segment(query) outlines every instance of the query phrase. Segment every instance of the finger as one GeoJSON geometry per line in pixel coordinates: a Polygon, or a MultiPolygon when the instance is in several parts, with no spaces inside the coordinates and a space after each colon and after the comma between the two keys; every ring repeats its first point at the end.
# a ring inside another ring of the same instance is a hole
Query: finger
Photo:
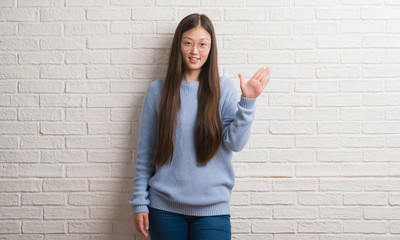
{"type": "Polygon", "coordinates": [[[259,77],[261,82],[266,80],[266,78],[270,73],[270,69],[268,68],[266,68],[261,74],[259,77]]]}
{"type": "Polygon", "coordinates": [[[149,228],[149,219],[147,213],[144,217],[145,229],[148,230],[149,228]]]}
{"type": "Polygon", "coordinates": [[[144,231],[143,226],[143,218],[144,217],[140,216],[138,225],[138,229],[137,229],[139,233],[140,233],[146,237],[147,237],[147,232],[144,231]]]}
{"type": "Polygon", "coordinates": [[[267,78],[266,80],[262,82],[263,89],[264,88],[265,88],[269,82],[270,80],[270,78],[267,78]]]}
{"type": "Polygon", "coordinates": [[[260,68],[255,74],[253,77],[254,79],[258,79],[260,75],[264,69],[265,68],[260,68]]]}

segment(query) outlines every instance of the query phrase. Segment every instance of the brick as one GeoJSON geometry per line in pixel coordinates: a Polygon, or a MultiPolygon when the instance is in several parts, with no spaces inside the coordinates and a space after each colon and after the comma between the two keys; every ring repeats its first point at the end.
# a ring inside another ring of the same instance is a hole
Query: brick
{"type": "Polygon", "coordinates": [[[14,136],[6,137],[8,136],[0,136],[0,148],[5,148],[3,149],[10,148],[18,148],[18,145],[19,141],[18,137],[14,136]]]}
{"type": "Polygon", "coordinates": [[[87,191],[88,189],[88,181],[83,179],[82,180],[70,179],[58,179],[56,180],[43,180],[43,191],[49,192],[76,191],[87,191]]]}
{"type": "Polygon", "coordinates": [[[341,222],[331,221],[314,221],[312,222],[299,222],[298,225],[298,232],[301,233],[321,233],[319,234],[326,233],[341,233],[342,231],[343,225],[341,222]]]}
{"type": "Polygon", "coordinates": [[[96,165],[93,164],[89,165],[70,165],[66,167],[66,173],[67,177],[75,178],[84,177],[110,177],[111,171],[111,166],[103,165],[96,165]]]}
{"type": "Polygon", "coordinates": [[[317,188],[317,181],[314,179],[282,179],[278,180],[273,180],[273,190],[276,191],[315,191],[317,188]]]}
{"type": "Polygon", "coordinates": [[[109,120],[109,110],[105,109],[66,109],[66,121],[81,122],[105,122],[109,120]]]}
{"type": "Polygon", "coordinates": [[[130,9],[125,9],[121,8],[111,9],[112,8],[106,9],[98,9],[92,8],[94,9],[87,9],[87,20],[100,21],[100,20],[105,21],[126,20],[130,20],[131,17],[131,13],[130,9]]]}
{"type": "Polygon", "coordinates": [[[302,6],[333,6],[338,4],[338,0],[331,0],[320,2],[322,1],[314,0],[295,0],[295,5],[302,6]]]}
{"type": "Polygon", "coordinates": [[[363,208],[359,207],[323,207],[319,209],[319,215],[321,219],[335,219],[354,220],[359,220],[363,219],[363,208]]]}
{"type": "MultiPolygon", "coordinates": [[[[151,34],[156,32],[159,33],[169,33],[173,34],[175,32],[168,32],[158,31],[159,27],[164,23],[162,22],[158,22],[157,25],[153,22],[140,21],[130,22],[126,22],[120,21],[122,22],[111,22],[110,29],[111,33],[116,34],[126,34],[130,33],[131,34],[151,34]],[[157,26],[157,31],[155,31],[155,30],[157,26]]],[[[72,24],[71,28],[68,28],[68,24],[66,29],[78,34],[79,32],[79,35],[84,34],[84,30],[87,30],[80,28],[81,24],[73,25],[72,24]]],[[[107,33],[106,29],[107,31],[106,25],[100,25],[97,29],[102,32],[101,33],[105,34],[107,33]],[[105,27],[105,30],[102,29],[105,27]]],[[[87,25],[87,27],[89,31],[93,31],[92,27],[91,25],[87,25]]],[[[168,26],[171,26],[171,23],[168,23],[168,26]]]]}
{"type": "Polygon", "coordinates": [[[300,50],[304,49],[305,50],[309,49],[313,49],[316,44],[314,38],[306,37],[294,37],[292,38],[271,38],[270,41],[270,48],[279,50],[281,49],[286,50],[291,49],[296,50],[300,50]]]}
{"type": "Polygon", "coordinates": [[[359,179],[345,180],[347,179],[321,179],[319,183],[319,187],[320,191],[326,191],[343,192],[341,191],[350,192],[356,192],[363,191],[364,187],[364,181],[359,179]]]}
{"type": "Polygon", "coordinates": [[[266,11],[264,9],[252,8],[243,8],[239,9],[225,9],[225,20],[246,21],[262,21],[266,19],[267,19],[266,11]]]}
{"type": "Polygon", "coordinates": [[[259,218],[266,219],[271,219],[272,213],[272,208],[263,206],[264,207],[244,207],[238,206],[236,207],[232,207],[232,212],[231,217],[234,219],[248,218],[257,219],[261,219],[259,218]]]}
{"type": "Polygon", "coordinates": [[[284,221],[254,221],[252,224],[252,231],[255,233],[272,233],[276,234],[285,233],[295,233],[295,224],[294,222],[284,221]]]}
{"type": "Polygon", "coordinates": [[[342,148],[343,147],[369,147],[373,148],[374,147],[379,148],[384,146],[384,138],[382,137],[371,137],[367,136],[355,137],[348,136],[350,137],[342,137],[340,140],[342,148]]]}
{"type": "Polygon", "coordinates": [[[320,106],[325,107],[343,107],[360,106],[362,101],[361,96],[362,95],[356,94],[323,94],[325,95],[321,95],[317,96],[317,106],[320,107],[320,106]]]}
{"type": "Polygon", "coordinates": [[[28,0],[24,0],[19,2],[18,1],[18,6],[21,7],[63,7],[64,5],[64,1],[60,0],[54,0],[42,1],[28,0]]]}
{"type": "Polygon", "coordinates": [[[16,234],[21,233],[21,223],[19,222],[0,222],[0,229],[2,229],[2,232],[3,238],[5,234],[16,234]]]}
{"type": "Polygon", "coordinates": [[[21,67],[17,68],[13,67],[0,67],[0,71],[1,75],[0,74],[0,79],[10,80],[11,79],[24,79],[37,78],[39,75],[39,70],[38,68],[30,67],[21,67]]]}
{"type": "Polygon", "coordinates": [[[360,76],[360,71],[359,67],[355,66],[320,66],[316,68],[316,74],[318,78],[359,78],[360,76]]]}
{"type": "MultiPolygon", "coordinates": [[[[385,31],[385,26],[384,22],[370,21],[372,22],[366,21],[361,21],[363,22],[357,21],[350,21],[352,22],[343,21],[342,23],[341,21],[340,29],[342,33],[384,33],[385,31]]],[[[390,31],[392,29],[391,24],[390,26],[388,22],[388,30],[386,31],[390,31]]]]}
{"type": "Polygon", "coordinates": [[[339,110],[334,108],[296,108],[295,111],[295,120],[305,121],[309,121],[313,120],[318,121],[331,121],[338,120],[339,118],[339,110]]]}
{"type": "Polygon", "coordinates": [[[312,134],[316,132],[316,126],[314,123],[310,122],[271,122],[270,125],[270,132],[273,134],[289,134],[293,135],[300,134],[312,134]]]}
{"type": "Polygon", "coordinates": [[[367,8],[361,9],[361,19],[400,19],[400,17],[398,13],[400,10],[399,8],[391,7],[393,8],[381,8],[378,7],[374,8],[367,8]]]}
{"type": "Polygon", "coordinates": [[[271,94],[270,97],[270,105],[273,106],[287,106],[304,107],[311,106],[313,102],[313,96],[309,94],[305,94],[298,93],[294,94],[271,94]]]}
{"type": "Polygon", "coordinates": [[[337,81],[296,81],[295,91],[298,92],[312,92],[316,93],[327,92],[338,92],[339,88],[339,85],[337,81]]]}
{"type": "Polygon", "coordinates": [[[346,134],[347,133],[351,133],[356,134],[361,132],[361,128],[359,123],[349,122],[319,122],[318,124],[317,122],[318,133],[325,134],[329,134],[342,133],[346,134]]]}
{"type": "Polygon", "coordinates": [[[78,21],[82,21],[86,20],[86,13],[85,9],[81,8],[70,8],[58,9],[52,8],[54,9],[45,9],[41,10],[40,14],[42,23],[43,22],[59,22],[78,21]]]}
{"type": "Polygon", "coordinates": [[[346,205],[359,205],[364,206],[372,205],[377,206],[375,205],[383,206],[388,204],[388,198],[387,194],[375,193],[360,193],[358,194],[354,193],[350,193],[348,194],[344,194],[343,199],[343,204],[346,205]]]}
{"type": "Polygon", "coordinates": [[[296,197],[295,194],[274,193],[252,193],[250,196],[250,200],[251,204],[258,205],[293,205],[295,202],[296,197]]]}
{"type": "Polygon", "coordinates": [[[55,194],[49,193],[26,193],[21,195],[21,203],[24,205],[45,205],[43,206],[50,205],[64,205],[66,201],[65,202],[65,197],[63,194],[59,194],[53,193],[55,194]]]}
{"type": "Polygon", "coordinates": [[[296,173],[296,176],[301,177],[317,177],[338,176],[340,173],[340,167],[339,165],[329,164],[298,164],[295,169],[296,173]]]}
{"type": "Polygon", "coordinates": [[[2,180],[2,184],[0,185],[0,189],[2,193],[9,192],[19,192],[24,191],[35,192],[39,192],[41,189],[41,184],[40,180],[27,180],[19,179],[17,180],[2,180]]]}
{"type": "Polygon", "coordinates": [[[50,163],[71,163],[82,162],[86,161],[86,154],[82,151],[78,151],[68,150],[70,151],[64,150],[51,150],[47,151],[42,151],[41,154],[41,162],[50,163]]]}
{"type": "Polygon", "coordinates": [[[10,151],[5,150],[4,151],[0,151],[0,161],[2,162],[6,162],[10,163],[14,162],[23,163],[29,163],[38,162],[39,160],[39,151],[20,151],[8,150],[10,151]]]}
{"type": "Polygon", "coordinates": [[[248,167],[249,175],[253,177],[261,177],[265,176],[274,177],[278,176],[283,177],[288,177],[293,176],[294,171],[292,166],[288,165],[280,164],[265,164],[253,163],[250,163],[246,164],[248,167]]]}
{"type": "Polygon", "coordinates": [[[18,91],[24,93],[60,93],[64,91],[64,84],[60,81],[31,81],[31,80],[26,82],[21,80],[18,84],[18,91]]]}
{"type": "Polygon", "coordinates": [[[19,176],[22,177],[38,177],[42,178],[55,177],[63,177],[64,173],[63,166],[56,166],[44,164],[23,164],[25,165],[20,165],[19,172],[19,176]]]}
{"type": "MultiPolygon", "coordinates": [[[[90,7],[99,6],[104,6],[109,1],[105,0],[83,0],[85,1],[79,0],[66,0],[65,6],[66,5],[67,7],[74,6],[86,6],[90,7]]],[[[116,1],[114,0],[113,0],[114,2],[116,1]]]]}
{"type": "Polygon", "coordinates": [[[61,36],[63,28],[61,24],[57,23],[20,23],[18,31],[19,35],[40,36],[61,36]]]}
{"type": "Polygon", "coordinates": [[[40,48],[46,50],[82,50],[86,47],[86,43],[84,39],[76,38],[64,38],[60,39],[42,39],[40,42],[40,48]]]}
{"type": "Polygon", "coordinates": [[[87,45],[89,49],[126,49],[131,48],[132,44],[132,41],[130,37],[127,37],[123,35],[119,36],[117,35],[115,36],[110,36],[99,38],[89,37],[87,40],[87,45]]]}
{"type": "Polygon", "coordinates": [[[340,118],[341,120],[350,121],[364,121],[362,122],[369,121],[380,121],[384,120],[385,115],[383,114],[385,113],[384,109],[380,108],[375,108],[371,107],[367,108],[361,108],[348,107],[344,108],[340,108],[340,118]]]}
{"type": "Polygon", "coordinates": [[[334,37],[330,36],[318,36],[317,39],[317,47],[323,49],[332,49],[341,48],[339,49],[346,48],[359,48],[361,45],[360,37],[351,35],[335,35],[334,37]]]}
{"type": "Polygon", "coordinates": [[[335,136],[297,136],[296,138],[295,136],[296,147],[305,148],[321,147],[328,148],[334,148],[339,146],[339,139],[335,136]]]}
{"type": "Polygon", "coordinates": [[[164,21],[168,21],[175,20],[176,16],[176,11],[174,8],[162,7],[163,8],[157,7],[149,7],[145,8],[141,7],[136,7],[132,9],[132,19],[135,20],[151,20],[164,21]]]}
{"type": "Polygon", "coordinates": [[[291,149],[283,150],[285,149],[280,149],[278,150],[271,150],[270,157],[271,161],[276,162],[310,162],[315,160],[316,159],[316,155],[314,151],[313,150],[301,149],[291,149]]]}
{"type": "Polygon", "coordinates": [[[273,21],[298,21],[311,20],[315,19],[315,13],[313,9],[311,8],[301,7],[298,7],[294,8],[271,8],[270,11],[269,19],[273,21]]]}
{"type": "Polygon", "coordinates": [[[38,20],[39,18],[39,12],[35,9],[27,9],[7,8],[9,9],[6,8],[2,9],[2,13],[0,16],[0,21],[21,22],[33,22],[38,20]]]}
{"type": "Polygon", "coordinates": [[[389,228],[388,223],[382,222],[376,222],[370,221],[368,222],[345,222],[343,226],[344,232],[347,233],[355,233],[374,234],[383,234],[388,232],[389,228]]]}
{"type": "Polygon", "coordinates": [[[60,137],[50,137],[38,136],[34,137],[22,137],[21,140],[21,148],[26,149],[38,149],[36,148],[43,149],[59,149],[63,147],[64,145],[64,139],[60,137]]]}
{"type": "Polygon", "coordinates": [[[106,81],[92,81],[88,82],[74,81],[67,81],[65,91],[68,93],[105,93],[109,91],[109,83],[106,81]]]}
{"type": "Polygon", "coordinates": [[[84,207],[46,207],[44,208],[43,209],[43,218],[46,220],[52,219],[53,220],[80,219],[86,219],[88,216],[88,209],[84,207]]]}
{"type": "Polygon", "coordinates": [[[335,23],[323,23],[318,22],[316,23],[295,23],[294,26],[294,33],[300,35],[319,35],[330,34],[334,34],[338,33],[338,25],[335,23]]]}
{"type": "Polygon", "coordinates": [[[1,193],[0,196],[0,206],[16,206],[20,205],[20,198],[18,194],[16,192],[15,194],[9,193],[1,193]]]}
{"type": "Polygon", "coordinates": [[[316,15],[317,19],[332,20],[336,20],[355,19],[359,20],[361,15],[359,9],[339,8],[335,9],[316,9],[316,15]]]}
{"type": "Polygon", "coordinates": [[[256,135],[254,135],[254,136],[250,138],[249,143],[250,144],[250,148],[254,149],[261,148],[289,148],[293,146],[293,138],[289,136],[277,136],[271,137],[256,135]]]}
{"type": "Polygon", "coordinates": [[[274,207],[273,216],[274,219],[285,219],[316,219],[318,216],[318,209],[313,207],[296,207],[289,206],[285,207],[274,207]]]}
{"type": "Polygon", "coordinates": [[[62,109],[19,109],[18,112],[18,120],[25,121],[61,121],[63,117],[63,114],[62,109]]]}
{"type": "Polygon", "coordinates": [[[302,205],[311,206],[337,206],[342,204],[342,194],[336,193],[338,194],[332,193],[301,193],[299,194],[298,195],[298,203],[302,205]]]}
{"type": "Polygon", "coordinates": [[[110,144],[110,142],[109,137],[67,137],[66,142],[66,147],[69,148],[81,148],[79,149],[86,148],[108,148],[110,144]]]}
{"type": "Polygon", "coordinates": [[[271,189],[271,181],[270,181],[266,179],[260,179],[254,178],[250,179],[242,178],[237,178],[235,184],[234,191],[270,191],[271,189]]]}
{"type": "Polygon", "coordinates": [[[75,53],[71,52],[66,55],[66,63],[73,63],[92,64],[102,64],[110,63],[110,54],[105,52],[91,51],[92,52],[85,53],[79,52],[81,53],[75,53]]]}

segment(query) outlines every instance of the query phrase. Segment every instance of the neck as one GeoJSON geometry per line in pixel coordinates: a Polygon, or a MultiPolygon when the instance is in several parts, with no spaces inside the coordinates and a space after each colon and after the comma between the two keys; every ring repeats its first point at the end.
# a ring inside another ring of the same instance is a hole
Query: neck
{"type": "Polygon", "coordinates": [[[198,80],[200,73],[201,69],[197,70],[185,71],[183,74],[183,81],[198,81],[198,80]]]}

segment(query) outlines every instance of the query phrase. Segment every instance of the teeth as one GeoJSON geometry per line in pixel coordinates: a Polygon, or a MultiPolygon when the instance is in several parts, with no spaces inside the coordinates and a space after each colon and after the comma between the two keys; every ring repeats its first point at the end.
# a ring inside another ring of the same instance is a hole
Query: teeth
{"type": "Polygon", "coordinates": [[[198,60],[198,58],[189,58],[192,60],[198,60]]]}

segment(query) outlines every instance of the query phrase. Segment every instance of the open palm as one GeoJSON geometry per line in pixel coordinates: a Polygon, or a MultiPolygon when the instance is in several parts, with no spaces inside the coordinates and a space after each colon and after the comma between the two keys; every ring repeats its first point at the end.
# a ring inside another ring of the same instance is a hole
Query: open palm
{"type": "Polygon", "coordinates": [[[246,82],[242,74],[239,74],[240,82],[240,86],[242,93],[243,96],[249,98],[256,98],[262,93],[264,89],[267,85],[270,80],[269,76],[270,72],[270,70],[267,66],[267,68],[260,68],[250,80],[246,82]]]}

